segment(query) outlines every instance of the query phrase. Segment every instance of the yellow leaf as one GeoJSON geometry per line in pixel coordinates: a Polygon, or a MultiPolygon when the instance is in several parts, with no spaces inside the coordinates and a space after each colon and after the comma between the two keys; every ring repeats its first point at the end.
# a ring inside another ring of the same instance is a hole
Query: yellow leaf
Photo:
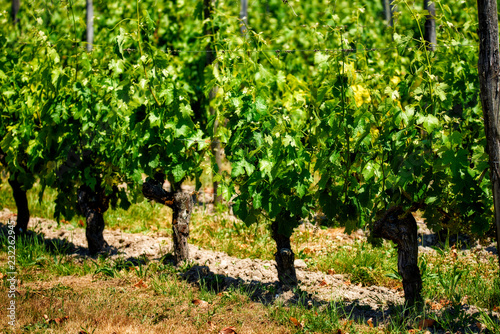
{"type": "Polygon", "coordinates": [[[391,78],[390,81],[392,83],[395,85],[396,85],[401,81],[399,77],[395,76],[391,78]]]}
{"type": "Polygon", "coordinates": [[[371,102],[371,99],[369,91],[361,85],[356,85],[351,87],[354,93],[354,97],[357,108],[366,103],[367,104],[371,102]]]}

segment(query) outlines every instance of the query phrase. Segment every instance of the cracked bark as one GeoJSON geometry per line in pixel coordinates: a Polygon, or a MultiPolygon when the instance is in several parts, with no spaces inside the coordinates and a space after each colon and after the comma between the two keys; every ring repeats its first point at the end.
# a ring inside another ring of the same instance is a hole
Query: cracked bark
{"type": "Polygon", "coordinates": [[[372,232],[374,237],[381,237],[385,239],[393,241],[397,245],[398,251],[398,272],[402,277],[406,305],[410,307],[422,302],[421,294],[422,286],[422,282],[420,272],[418,266],[418,247],[417,224],[410,211],[405,213],[401,207],[391,207],[385,214],[383,218],[375,222],[372,232]]]}
{"type": "Polygon", "coordinates": [[[104,189],[97,189],[94,192],[89,186],[81,186],[78,190],[78,201],[79,209],[86,219],[86,236],[88,244],[88,247],[90,254],[94,255],[108,247],[108,243],[104,240],[103,233],[104,227],[105,225],[103,215],[109,207],[109,198],[105,196],[104,189]]]}
{"type": "Polygon", "coordinates": [[[163,182],[151,179],[143,183],[142,191],[144,196],[149,199],[168,206],[173,210],[172,222],[174,253],[175,264],[178,264],[189,259],[189,250],[187,240],[189,236],[189,226],[191,215],[193,208],[193,202],[191,194],[181,192],[179,186],[179,190],[175,192],[168,192],[163,189],[163,182]]]}
{"type": "MultiPolygon", "coordinates": [[[[478,12],[478,24],[479,46],[478,69],[480,88],[480,95],[483,112],[484,126],[487,142],[486,147],[489,157],[490,171],[490,175],[493,191],[494,213],[496,229],[497,244],[497,248],[500,249],[500,93],[500,87],[499,78],[500,72],[498,20],[497,1],[489,0],[477,0],[478,12]]],[[[500,252],[498,261],[500,262],[500,252]]]]}
{"type": "MultiPolygon", "coordinates": [[[[19,174],[15,173],[10,176],[8,181],[13,191],[13,196],[16,204],[17,210],[17,218],[16,225],[14,228],[15,234],[18,235],[25,233],[27,231],[30,217],[30,213],[28,204],[27,195],[26,191],[18,180],[19,174]]],[[[6,155],[0,147],[0,162],[3,166],[7,167],[6,155]]]]}
{"type": "Polygon", "coordinates": [[[23,189],[22,185],[18,180],[17,173],[15,173],[8,181],[13,191],[13,196],[16,204],[17,210],[17,220],[16,225],[14,229],[16,236],[27,232],[30,215],[26,191],[23,189]]]}
{"type": "Polygon", "coordinates": [[[287,223],[287,219],[294,219],[288,214],[284,213],[279,215],[272,223],[271,227],[272,237],[276,241],[277,250],[275,254],[276,267],[278,272],[278,277],[279,281],[283,286],[292,287],[298,284],[294,262],[295,258],[294,254],[291,248],[290,236],[280,233],[280,226],[287,223]]]}

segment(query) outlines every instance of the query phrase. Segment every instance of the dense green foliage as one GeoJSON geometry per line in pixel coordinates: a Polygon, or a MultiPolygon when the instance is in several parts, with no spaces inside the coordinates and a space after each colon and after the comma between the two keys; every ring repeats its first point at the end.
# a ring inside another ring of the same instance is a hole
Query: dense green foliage
{"type": "MultiPolygon", "coordinates": [[[[0,147],[7,153],[8,171],[24,173],[28,189],[38,176],[43,184],[61,190],[56,211],[68,217],[74,210],[76,186],[84,185],[105,190],[126,207],[128,201],[123,182],[133,199],[144,174],[152,176],[161,171],[174,186],[187,179],[198,179],[211,136],[221,140],[233,170],[223,178],[225,199],[234,201],[236,214],[250,225],[263,217],[271,220],[281,214],[307,218],[321,211],[332,220],[352,228],[371,222],[377,213],[394,204],[423,211],[432,227],[482,233],[490,228],[492,207],[480,105],[478,101],[476,15],[474,1],[453,2],[437,1],[438,47],[428,52],[422,39],[425,16],[421,3],[398,1],[394,28],[383,22],[381,2],[315,0],[306,2],[258,1],[250,3],[247,33],[240,35],[239,7],[232,2],[219,2],[209,25],[209,36],[204,31],[203,2],[191,0],[162,2],[149,0],[133,2],[95,2],[95,47],[93,53],[84,52],[85,13],[84,2],[31,2],[23,6],[18,26],[13,30],[7,11],[1,12],[0,88],[3,107],[0,126],[0,147]],[[210,43],[218,58],[211,66],[206,67],[206,44],[210,43]],[[208,92],[218,86],[216,97],[210,102],[217,112],[213,117],[208,115],[208,92]],[[211,130],[216,117],[221,125],[215,134],[211,130]]],[[[288,234],[299,220],[293,218],[285,228],[288,234]]]]}
{"type": "Polygon", "coordinates": [[[225,134],[228,145],[226,151],[233,167],[229,188],[237,194],[236,213],[250,224],[260,212],[273,219],[282,208],[304,218],[312,214],[311,208],[319,208],[330,218],[351,228],[373,221],[376,214],[391,205],[402,205],[407,208],[422,210],[428,222],[437,230],[442,227],[481,234],[489,228],[491,213],[490,184],[484,174],[488,170],[478,93],[476,36],[471,34],[476,12],[464,3],[456,4],[453,13],[448,5],[438,2],[438,45],[435,52],[427,51],[422,35],[426,12],[413,2],[399,1],[395,28],[388,28],[378,15],[376,6],[336,2],[320,5],[294,4],[295,12],[308,15],[291,16],[273,31],[256,34],[250,31],[248,39],[240,45],[227,41],[223,49],[238,50],[257,49],[255,53],[236,52],[220,55],[216,81],[221,91],[218,101],[222,119],[229,119],[225,134]]]}
{"type": "MultiPolygon", "coordinates": [[[[2,112],[2,148],[7,152],[8,171],[20,170],[27,175],[26,188],[30,188],[36,176],[40,177],[42,184],[60,189],[56,207],[56,216],[71,217],[76,211],[76,189],[83,184],[98,192],[104,191],[114,204],[120,197],[122,206],[126,207],[129,203],[124,189],[116,187],[127,182],[129,194],[140,188],[143,173],[151,175],[159,171],[165,173],[173,185],[189,177],[196,178],[201,172],[200,165],[205,145],[198,120],[204,118],[203,113],[195,117],[189,101],[203,98],[191,87],[200,84],[189,76],[196,77],[194,72],[185,73],[185,62],[176,62],[173,56],[158,49],[160,41],[154,39],[158,32],[149,13],[141,8],[140,3],[124,6],[99,4],[95,11],[104,16],[96,18],[95,50],[87,54],[78,36],[84,35],[85,27],[80,24],[85,15],[84,8],[68,3],[52,4],[49,9],[34,1],[30,15],[24,15],[18,25],[20,31],[9,32],[10,23],[6,12],[2,13],[4,32],[2,39],[4,52],[2,60],[2,89],[6,107],[2,112]]],[[[161,14],[162,8],[143,3],[144,7],[155,8],[161,14]]]]}

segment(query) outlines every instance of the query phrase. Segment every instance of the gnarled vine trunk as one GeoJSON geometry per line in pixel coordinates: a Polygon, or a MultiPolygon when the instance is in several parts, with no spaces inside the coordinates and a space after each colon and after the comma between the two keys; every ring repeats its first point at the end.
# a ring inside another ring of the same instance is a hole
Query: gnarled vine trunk
{"type": "Polygon", "coordinates": [[[175,259],[176,263],[179,263],[188,259],[189,259],[189,250],[187,240],[189,236],[189,226],[191,214],[193,207],[193,201],[190,194],[179,192],[173,194],[174,199],[172,208],[173,210],[172,224],[173,234],[173,238],[175,259]]]}
{"type": "MultiPolygon", "coordinates": [[[[26,191],[18,180],[19,174],[15,173],[11,175],[8,181],[13,191],[13,195],[16,205],[18,214],[17,215],[17,221],[14,230],[17,235],[23,234],[27,231],[30,215],[26,191]]],[[[7,166],[6,155],[0,147],[0,163],[6,167],[7,166]]]]}
{"type": "Polygon", "coordinates": [[[295,257],[291,247],[290,236],[283,233],[283,224],[287,224],[287,220],[293,219],[290,214],[285,212],[278,215],[272,223],[271,227],[272,237],[276,241],[277,250],[274,256],[275,256],[276,266],[278,274],[278,278],[281,284],[289,287],[296,286],[298,282],[294,263],[295,257]]]}
{"type": "Polygon", "coordinates": [[[422,283],[420,272],[418,266],[418,247],[417,224],[410,211],[405,213],[401,207],[392,207],[386,213],[383,218],[374,223],[373,232],[373,237],[381,237],[385,239],[393,241],[398,246],[398,271],[402,278],[406,304],[410,307],[422,301],[421,297],[422,283]]]}
{"type": "Polygon", "coordinates": [[[17,179],[17,174],[14,174],[8,181],[13,191],[13,195],[17,208],[17,220],[15,228],[14,228],[16,235],[22,234],[26,232],[28,228],[29,218],[30,220],[30,215],[26,191],[23,189],[22,185],[17,179]]]}
{"type": "Polygon", "coordinates": [[[180,192],[180,187],[174,192],[168,192],[163,189],[163,182],[159,180],[152,180],[150,179],[143,183],[143,195],[149,199],[168,206],[173,210],[172,224],[173,234],[174,255],[175,263],[178,264],[189,259],[189,250],[187,240],[189,236],[189,225],[193,207],[193,200],[191,194],[180,192]]]}
{"type": "Polygon", "coordinates": [[[109,199],[105,194],[104,189],[96,189],[94,192],[89,186],[81,186],[78,190],[78,203],[81,213],[86,217],[86,236],[88,244],[88,247],[90,254],[94,255],[99,252],[104,250],[108,245],[103,236],[103,231],[105,225],[103,215],[109,207],[109,199]]]}

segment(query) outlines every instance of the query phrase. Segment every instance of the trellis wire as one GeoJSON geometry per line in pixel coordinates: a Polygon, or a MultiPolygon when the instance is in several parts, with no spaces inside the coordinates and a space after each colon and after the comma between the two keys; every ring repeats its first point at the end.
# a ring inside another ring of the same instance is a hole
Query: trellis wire
{"type": "MultiPolygon", "coordinates": [[[[158,50],[168,54],[195,53],[273,53],[277,54],[286,53],[298,53],[319,52],[330,53],[345,52],[349,53],[381,51],[402,50],[416,50],[423,46],[408,46],[404,47],[394,46],[395,47],[372,48],[350,48],[328,49],[269,49],[265,50],[245,49],[238,49],[230,50],[226,49],[210,50],[190,50],[180,49],[158,50]]],[[[457,44],[453,45],[445,44],[440,45],[434,45],[435,48],[448,48],[457,47],[461,48],[472,47],[478,47],[477,45],[463,44],[457,44]]],[[[130,53],[139,51],[136,49],[130,48],[126,48],[123,51],[130,53]]],[[[96,48],[106,48],[99,45],[92,45],[96,48]]],[[[78,46],[78,48],[86,50],[86,46],[78,46]]],[[[23,42],[18,43],[26,45],[30,43],[23,42]]],[[[80,44],[86,44],[86,42],[74,42],[80,44]]],[[[54,44],[49,43],[48,45],[54,48],[54,44]]],[[[110,48],[115,46],[107,46],[110,48]]],[[[90,54],[95,50],[91,50],[90,54]]]]}

